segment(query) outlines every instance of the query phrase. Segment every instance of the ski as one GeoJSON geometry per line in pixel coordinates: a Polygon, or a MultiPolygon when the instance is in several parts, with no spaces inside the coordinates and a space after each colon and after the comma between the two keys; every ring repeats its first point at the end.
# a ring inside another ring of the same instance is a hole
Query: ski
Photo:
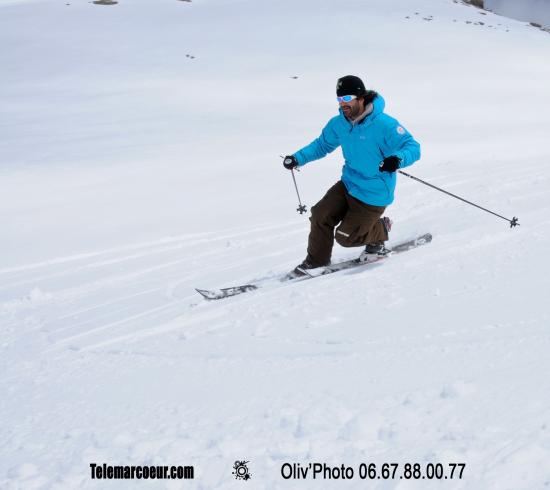
{"type": "Polygon", "coordinates": [[[215,300],[237,295],[243,293],[257,289],[259,286],[252,284],[240,286],[219,289],[213,290],[208,290],[200,289],[196,288],[196,291],[202,295],[205,299],[210,300],[215,300]]]}
{"type": "MultiPolygon", "coordinates": [[[[357,259],[352,259],[327,266],[309,270],[306,276],[294,277],[289,273],[279,279],[280,282],[296,282],[326,275],[356,267],[361,267],[370,265],[386,259],[392,255],[401,253],[431,242],[432,236],[429,232],[413,239],[396,244],[391,250],[390,254],[382,256],[376,256],[365,262],[361,262],[357,259]]],[[[210,290],[200,289],[195,290],[207,300],[216,300],[225,298],[256,290],[260,288],[260,283],[210,290]]]]}

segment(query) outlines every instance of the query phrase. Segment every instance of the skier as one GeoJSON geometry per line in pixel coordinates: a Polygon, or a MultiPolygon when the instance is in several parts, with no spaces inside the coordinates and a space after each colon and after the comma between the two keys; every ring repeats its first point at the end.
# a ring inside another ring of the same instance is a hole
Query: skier
{"type": "Polygon", "coordinates": [[[284,158],[283,166],[290,170],[321,158],[341,146],[344,158],[341,180],[332,186],[325,195],[311,210],[311,223],[306,259],[290,273],[295,277],[306,275],[308,270],[330,264],[334,239],[344,247],[366,246],[359,258],[363,263],[390,252],[384,246],[393,221],[383,215],[385,208],[393,202],[396,182],[396,170],[411,165],[420,158],[420,145],[397,120],[384,113],[385,101],[379,94],[371,90],[367,91],[362,80],[358,76],[348,75],[337,80],[336,92],[340,114],[330,119],[318,138],[297,152],[284,158]]]}

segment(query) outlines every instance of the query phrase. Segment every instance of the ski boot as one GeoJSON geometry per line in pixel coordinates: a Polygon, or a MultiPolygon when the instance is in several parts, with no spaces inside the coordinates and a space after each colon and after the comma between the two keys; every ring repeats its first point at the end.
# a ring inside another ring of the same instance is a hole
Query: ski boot
{"type": "MultiPolygon", "coordinates": [[[[306,271],[313,269],[324,266],[313,265],[306,257],[302,263],[295,267],[292,271],[288,273],[284,278],[288,280],[307,276],[311,275],[306,271]]],[[[324,265],[328,265],[330,263],[324,265]]]]}
{"type": "MultiPolygon", "coordinates": [[[[391,253],[391,250],[386,248],[384,245],[384,242],[378,242],[374,243],[370,243],[365,246],[365,248],[357,260],[361,263],[371,262],[379,259],[391,253]]],[[[392,224],[393,224],[392,220],[388,217],[384,217],[380,219],[387,235],[391,230],[392,224]]]]}

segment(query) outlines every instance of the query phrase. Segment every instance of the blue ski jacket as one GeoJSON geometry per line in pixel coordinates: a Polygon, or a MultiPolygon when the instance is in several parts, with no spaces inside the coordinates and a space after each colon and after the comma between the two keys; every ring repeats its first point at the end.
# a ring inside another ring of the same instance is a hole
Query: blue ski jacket
{"type": "Polygon", "coordinates": [[[367,204],[375,206],[387,206],[393,202],[396,183],[396,172],[379,172],[379,165],[385,157],[395,155],[401,159],[400,168],[410,166],[420,158],[420,145],[406,129],[395,119],[384,113],[385,102],[382,96],[377,95],[373,102],[373,111],[356,125],[349,121],[340,110],[340,114],[330,119],[318,138],[294,154],[299,166],[321,158],[341,146],[344,159],[341,179],[350,195],[367,204]]]}

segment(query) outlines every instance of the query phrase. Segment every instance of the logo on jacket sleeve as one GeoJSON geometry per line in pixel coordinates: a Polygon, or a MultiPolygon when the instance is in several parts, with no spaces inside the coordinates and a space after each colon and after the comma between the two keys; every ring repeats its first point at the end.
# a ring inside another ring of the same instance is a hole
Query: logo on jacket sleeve
{"type": "Polygon", "coordinates": [[[396,130],[398,134],[403,135],[404,135],[406,131],[405,130],[403,127],[399,126],[397,126],[396,130]]]}

